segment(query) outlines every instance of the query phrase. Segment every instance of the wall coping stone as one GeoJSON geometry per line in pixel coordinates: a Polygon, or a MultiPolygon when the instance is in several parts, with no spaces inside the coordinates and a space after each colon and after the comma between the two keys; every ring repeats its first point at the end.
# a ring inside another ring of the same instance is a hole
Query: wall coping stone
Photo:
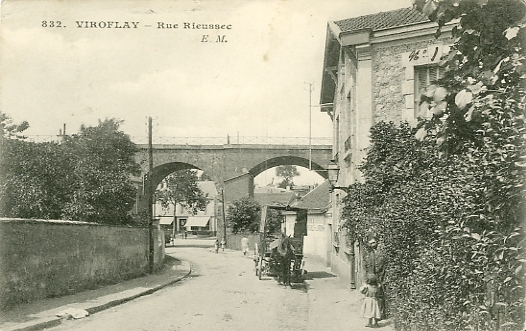
{"type": "Polygon", "coordinates": [[[124,225],[110,224],[105,224],[89,222],[80,221],[64,220],[58,220],[40,219],[18,218],[4,218],[0,217],[0,223],[49,223],[56,224],[71,225],[94,226],[118,227],[123,228],[148,228],[144,226],[137,226],[122,224],[124,225]]]}

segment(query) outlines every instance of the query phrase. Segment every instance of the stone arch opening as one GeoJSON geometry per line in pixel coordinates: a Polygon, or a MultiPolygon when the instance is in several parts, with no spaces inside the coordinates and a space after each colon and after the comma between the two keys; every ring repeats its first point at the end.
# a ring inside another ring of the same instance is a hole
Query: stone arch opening
{"type": "Polygon", "coordinates": [[[157,187],[160,182],[167,176],[172,173],[176,171],[190,169],[194,169],[201,170],[200,168],[195,166],[191,164],[180,162],[172,162],[170,163],[166,163],[158,166],[153,169],[152,177],[153,183],[153,188],[157,187]]]}
{"type": "MultiPolygon", "coordinates": [[[[188,231],[195,234],[203,230],[207,234],[213,233],[215,235],[218,230],[218,215],[216,213],[218,207],[219,195],[221,184],[217,180],[209,180],[204,186],[199,185],[207,197],[208,203],[205,208],[194,213],[183,209],[178,208],[172,204],[162,210],[161,204],[154,196],[153,201],[153,217],[159,221],[161,229],[167,231],[173,236],[180,234],[182,235],[188,231]],[[212,188],[210,181],[215,185],[215,192],[212,188]]],[[[201,168],[190,163],[182,162],[170,162],[155,166],[150,176],[145,176],[152,179],[152,187],[155,192],[159,185],[166,177],[175,172],[185,170],[199,170],[204,172],[201,168]]],[[[146,192],[150,189],[148,178],[146,181],[146,192]]],[[[144,206],[148,208],[148,201],[146,201],[144,206]]],[[[147,198],[147,193],[144,197],[147,198]]]]}
{"type": "MultiPolygon", "coordinates": [[[[305,158],[301,157],[293,156],[281,156],[266,160],[258,164],[248,171],[254,177],[255,177],[266,170],[282,165],[291,165],[300,166],[309,169],[309,160],[305,158]]],[[[311,162],[311,169],[317,173],[321,176],[326,179],[328,175],[325,167],[322,166],[314,162],[311,162]]]]}
{"type": "MultiPolygon", "coordinates": [[[[181,170],[194,169],[204,171],[201,168],[189,163],[181,162],[168,162],[154,167],[154,168],[151,174],[149,173],[144,174],[144,179],[142,187],[137,188],[139,192],[138,195],[137,206],[136,208],[137,212],[145,214],[148,209],[148,196],[150,193],[150,189],[149,181],[152,180],[152,185],[154,192],[163,179],[172,173],[181,170]]],[[[213,181],[216,188],[217,192],[220,192],[222,187],[220,182],[214,178],[213,181]]]]}

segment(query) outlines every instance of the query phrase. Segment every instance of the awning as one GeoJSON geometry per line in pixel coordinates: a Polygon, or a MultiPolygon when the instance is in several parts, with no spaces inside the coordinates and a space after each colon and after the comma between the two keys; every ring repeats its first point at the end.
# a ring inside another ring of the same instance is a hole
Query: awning
{"type": "Polygon", "coordinates": [[[187,227],[195,226],[198,227],[203,227],[207,226],[208,222],[209,222],[210,216],[191,216],[190,218],[189,216],[184,226],[187,227]]]}
{"type": "Polygon", "coordinates": [[[158,216],[157,218],[159,219],[159,223],[163,225],[170,225],[174,221],[173,216],[158,216]]]}

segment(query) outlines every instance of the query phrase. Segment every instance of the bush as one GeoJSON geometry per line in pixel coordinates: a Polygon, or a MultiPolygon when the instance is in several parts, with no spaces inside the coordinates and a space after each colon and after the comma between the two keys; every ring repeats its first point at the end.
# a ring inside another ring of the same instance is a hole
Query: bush
{"type": "MultiPolygon", "coordinates": [[[[385,251],[386,267],[386,280],[388,307],[398,330],[496,330],[500,325],[507,329],[517,329],[524,321],[524,308],[522,300],[524,294],[521,258],[523,234],[521,226],[523,202],[523,196],[517,188],[522,188],[524,178],[516,175],[517,166],[499,158],[492,158],[481,148],[471,148],[471,153],[442,155],[433,139],[418,142],[412,137],[415,131],[405,124],[397,126],[392,123],[379,123],[370,130],[372,143],[362,169],[366,182],[351,186],[342,215],[351,240],[365,241],[371,231],[376,233],[385,251]]],[[[491,150],[491,144],[486,144],[485,149],[491,150]]]]}

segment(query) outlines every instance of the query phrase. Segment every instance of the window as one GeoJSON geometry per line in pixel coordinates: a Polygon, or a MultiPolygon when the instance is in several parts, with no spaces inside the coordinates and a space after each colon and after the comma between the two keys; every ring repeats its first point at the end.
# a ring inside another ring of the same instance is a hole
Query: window
{"type": "Polygon", "coordinates": [[[419,113],[420,99],[422,92],[425,88],[444,75],[444,68],[440,67],[436,65],[432,65],[428,66],[422,66],[414,67],[415,73],[415,88],[414,99],[415,105],[414,109],[415,113],[415,119],[419,113]]]}
{"type": "Polygon", "coordinates": [[[340,138],[340,117],[339,114],[336,118],[335,123],[334,142],[334,151],[337,155],[339,153],[340,143],[339,144],[340,138]]]}
{"type": "Polygon", "coordinates": [[[348,136],[344,144],[344,152],[347,152],[352,146],[351,138],[353,134],[353,128],[355,125],[353,117],[352,107],[351,100],[351,92],[349,91],[346,98],[346,114],[347,118],[346,133],[344,133],[348,136]]]}

